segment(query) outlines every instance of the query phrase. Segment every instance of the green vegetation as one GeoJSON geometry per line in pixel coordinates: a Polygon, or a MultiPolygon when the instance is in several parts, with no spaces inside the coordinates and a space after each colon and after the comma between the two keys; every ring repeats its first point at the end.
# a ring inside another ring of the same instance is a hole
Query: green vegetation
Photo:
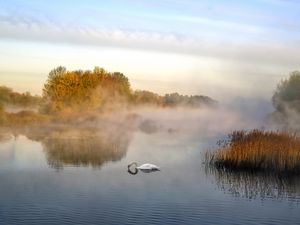
{"type": "Polygon", "coordinates": [[[300,113],[300,73],[299,71],[295,71],[291,73],[288,79],[283,80],[279,83],[275,92],[272,98],[272,101],[273,105],[277,111],[286,114],[289,109],[296,111],[298,113],[300,113]]]}
{"type": "Polygon", "coordinates": [[[4,86],[0,86],[0,125],[18,125],[33,124],[43,122],[48,120],[46,115],[43,115],[36,112],[41,104],[42,98],[38,96],[32,96],[29,92],[23,93],[19,93],[15,92],[10,88],[4,86]],[[12,109],[17,112],[7,112],[7,108],[12,109]]]}
{"type": "Polygon", "coordinates": [[[289,78],[281,81],[278,85],[276,89],[272,98],[272,102],[275,110],[269,117],[270,122],[273,123],[275,122],[285,129],[299,130],[300,124],[300,71],[295,71],[290,74],[289,78]]]}
{"type": "Polygon", "coordinates": [[[269,131],[253,130],[248,132],[244,131],[236,131],[230,134],[228,140],[219,141],[219,147],[216,152],[206,152],[206,162],[221,170],[246,171],[260,171],[276,173],[300,173],[300,136],[286,132],[277,132],[269,131]]]}
{"type": "Polygon", "coordinates": [[[149,91],[135,91],[132,98],[136,106],[137,105],[153,105],[163,107],[183,107],[198,108],[204,106],[209,106],[213,107],[216,106],[217,102],[206,96],[192,95],[191,96],[185,95],[181,95],[177,93],[165,94],[167,95],[161,96],[157,94],[149,91]]]}
{"type": "Polygon", "coordinates": [[[155,93],[148,91],[140,90],[136,90],[138,91],[134,91],[133,96],[133,100],[134,104],[139,105],[150,105],[161,106],[163,102],[163,97],[155,93]]]}
{"type": "Polygon", "coordinates": [[[23,93],[20,94],[20,93],[15,92],[10,88],[4,86],[0,86],[0,104],[2,107],[5,106],[13,106],[26,108],[27,107],[34,107],[39,105],[41,101],[41,97],[37,96],[32,96],[29,92],[23,93]]]}
{"type": "Polygon", "coordinates": [[[192,95],[193,96],[181,95],[177,93],[173,93],[171,94],[166,94],[163,99],[163,105],[166,106],[171,106],[175,107],[179,106],[186,107],[190,107],[197,108],[203,106],[203,105],[214,106],[216,105],[216,101],[215,101],[210,98],[206,96],[192,95]]]}

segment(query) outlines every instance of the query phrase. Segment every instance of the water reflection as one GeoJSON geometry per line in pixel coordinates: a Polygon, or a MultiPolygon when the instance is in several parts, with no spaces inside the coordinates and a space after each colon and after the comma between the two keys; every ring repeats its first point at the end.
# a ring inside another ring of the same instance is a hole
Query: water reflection
{"type": "Polygon", "coordinates": [[[136,168],[132,169],[131,167],[128,167],[128,173],[132,175],[136,175],[138,173],[138,169],[136,168]]]}
{"type": "Polygon", "coordinates": [[[80,132],[71,138],[65,137],[65,134],[54,134],[46,138],[42,142],[42,144],[46,153],[48,164],[52,167],[57,168],[61,168],[65,165],[88,166],[99,167],[106,162],[111,161],[117,161],[122,159],[126,154],[129,141],[127,134],[110,135],[103,133],[98,133],[80,132]]]}
{"type": "Polygon", "coordinates": [[[268,198],[277,199],[300,200],[300,177],[295,175],[278,175],[267,173],[252,173],[243,171],[239,172],[235,171],[227,171],[219,169],[216,169],[210,166],[206,166],[205,169],[206,175],[213,176],[216,184],[218,188],[237,197],[242,197],[250,199],[259,199],[263,200],[268,198]]]}
{"type": "MultiPolygon", "coordinates": [[[[56,169],[61,169],[65,166],[71,165],[72,166],[85,166],[100,167],[105,163],[111,161],[117,161],[122,159],[126,154],[129,143],[131,137],[131,133],[126,131],[123,129],[102,131],[90,129],[74,129],[65,127],[60,129],[29,129],[15,130],[12,132],[15,137],[22,135],[26,136],[30,140],[36,141],[41,143],[49,166],[56,169]]],[[[0,137],[4,136],[5,132],[9,135],[9,131],[3,131],[0,137]]]]}

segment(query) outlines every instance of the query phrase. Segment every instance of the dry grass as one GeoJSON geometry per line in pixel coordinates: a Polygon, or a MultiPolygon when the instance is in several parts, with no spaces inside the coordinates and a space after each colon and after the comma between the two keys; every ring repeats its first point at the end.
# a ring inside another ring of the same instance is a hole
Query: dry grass
{"type": "Polygon", "coordinates": [[[6,115],[6,121],[3,122],[3,125],[12,126],[32,125],[36,124],[40,124],[45,123],[50,121],[50,120],[49,116],[42,114],[37,113],[32,111],[28,111],[24,110],[16,113],[5,113],[6,115]]]}
{"type": "Polygon", "coordinates": [[[279,173],[300,173],[300,138],[296,133],[268,131],[254,130],[248,132],[244,131],[235,131],[229,135],[228,139],[218,143],[219,146],[216,152],[206,152],[206,161],[213,165],[219,169],[232,170],[265,171],[279,173]]]}

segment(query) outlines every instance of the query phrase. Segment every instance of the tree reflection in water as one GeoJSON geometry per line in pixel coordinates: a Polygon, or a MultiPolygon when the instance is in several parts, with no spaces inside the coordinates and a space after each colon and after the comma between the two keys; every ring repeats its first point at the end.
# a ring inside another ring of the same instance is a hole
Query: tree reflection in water
{"type": "Polygon", "coordinates": [[[300,201],[300,176],[295,175],[277,174],[268,173],[260,172],[236,171],[232,171],[220,169],[217,169],[212,166],[205,166],[205,172],[207,176],[213,175],[215,182],[219,189],[223,190],[225,193],[229,193],[237,197],[242,197],[250,199],[259,199],[263,200],[268,198],[275,199],[286,199],[292,201],[300,201]]]}
{"type": "Polygon", "coordinates": [[[77,129],[69,127],[62,127],[64,128],[46,129],[39,129],[19,130],[13,135],[17,135],[21,134],[32,140],[42,143],[46,156],[48,165],[56,169],[63,169],[64,166],[85,166],[100,167],[105,163],[111,161],[117,161],[122,159],[126,154],[132,132],[121,128],[112,130],[101,131],[97,129],[77,129]]]}
{"type": "Polygon", "coordinates": [[[42,142],[47,158],[47,160],[50,166],[58,169],[63,167],[65,165],[86,166],[99,167],[106,162],[111,161],[117,161],[122,159],[126,155],[129,139],[126,133],[122,134],[115,134],[101,133],[79,132],[79,133],[70,137],[69,134],[60,133],[56,133],[46,138],[42,142]]]}

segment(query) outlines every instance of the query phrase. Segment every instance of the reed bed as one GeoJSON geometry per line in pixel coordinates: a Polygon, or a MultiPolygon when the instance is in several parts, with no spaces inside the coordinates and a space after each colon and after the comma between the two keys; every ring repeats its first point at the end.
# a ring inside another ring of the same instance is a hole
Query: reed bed
{"type": "Polygon", "coordinates": [[[210,165],[214,165],[216,168],[226,170],[264,171],[278,173],[300,174],[300,136],[295,133],[293,133],[282,131],[271,131],[254,130],[250,131],[235,131],[230,134],[226,140],[219,141],[217,150],[213,152],[209,151],[205,154],[205,159],[210,165]]]}

